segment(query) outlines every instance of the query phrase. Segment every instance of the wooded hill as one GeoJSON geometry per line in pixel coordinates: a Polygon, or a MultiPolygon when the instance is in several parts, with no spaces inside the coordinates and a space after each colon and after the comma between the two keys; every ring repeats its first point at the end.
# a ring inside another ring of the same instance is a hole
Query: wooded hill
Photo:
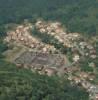
{"type": "Polygon", "coordinates": [[[24,20],[22,19],[29,19],[34,20],[40,17],[41,17],[48,20],[57,20],[63,22],[63,24],[67,27],[69,31],[73,32],[77,32],[84,33],[90,35],[94,35],[98,33],[98,12],[98,0],[27,0],[0,0],[0,24],[15,22],[19,23],[20,22],[24,20]]]}

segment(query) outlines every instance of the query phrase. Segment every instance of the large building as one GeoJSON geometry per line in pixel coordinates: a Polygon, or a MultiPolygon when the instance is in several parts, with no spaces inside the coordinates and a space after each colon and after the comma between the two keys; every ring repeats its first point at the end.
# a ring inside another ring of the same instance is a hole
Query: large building
{"type": "Polygon", "coordinates": [[[24,52],[24,53],[19,56],[21,57],[16,58],[14,62],[16,65],[21,66],[23,67],[24,65],[24,67],[38,70],[43,70],[43,68],[45,72],[45,70],[49,70],[50,73],[50,68],[52,71],[52,69],[56,71],[58,71],[58,69],[63,68],[64,68],[64,65],[66,68],[66,61],[65,57],[60,54],[51,54],[47,53],[33,52],[24,52]]]}

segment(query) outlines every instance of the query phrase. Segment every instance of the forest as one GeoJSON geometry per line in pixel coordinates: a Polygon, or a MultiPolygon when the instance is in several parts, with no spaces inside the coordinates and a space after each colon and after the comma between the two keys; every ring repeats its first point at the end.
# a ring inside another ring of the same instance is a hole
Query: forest
{"type": "Polygon", "coordinates": [[[36,20],[38,18],[43,18],[47,20],[56,20],[60,21],[67,27],[68,31],[73,32],[77,32],[88,35],[90,36],[95,35],[98,33],[98,12],[98,0],[27,0],[0,0],[0,25],[6,24],[9,23],[14,23],[12,22],[20,23],[24,20],[22,19],[28,19],[32,21],[36,20]]]}

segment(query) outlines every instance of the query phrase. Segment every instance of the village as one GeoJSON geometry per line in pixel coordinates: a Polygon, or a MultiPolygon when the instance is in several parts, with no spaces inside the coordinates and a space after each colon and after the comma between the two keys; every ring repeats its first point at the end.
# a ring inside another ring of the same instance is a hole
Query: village
{"type": "Polygon", "coordinates": [[[35,48],[35,50],[39,50],[41,52],[47,52],[52,51],[50,52],[55,52],[55,48],[53,46],[42,43],[41,41],[36,38],[31,36],[30,31],[32,29],[32,25],[30,24],[27,26],[25,26],[21,25],[16,27],[16,30],[10,31],[7,33],[7,36],[4,41],[8,42],[9,43],[13,42],[17,44],[19,43],[25,46],[34,50],[35,48]]]}
{"type": "Polygon", "coordinates": [[[37,30],[41,33],[45,33],[49,34],[55,38],[61,43],[63,43],[64,46],[68,48],[71,48],[73,51],[76,50],[76,53],[74,55],[73,59],[74,61],[78,61],[80,57],[79,54],[83,55],[84,56],[90,56],[90,58],[95,59],[97,57],[96,52],[96,51],[93,46],[86,42],[83,38],[79,33],[67,33],[66,31],[61,24],[62,23],[56,22],[47,22],[40,20],[38,20],[35,25],[36,29],[39,29],[37,30]],[[79,53],[77,53],[78,50],[79,53]]]}
{"type": "Polygon", "coordinates": [[[93,100],[98,100],[98,84],[95,85],[91,83],[95,78],[96,76],[94,72],[89,72],[81,71],[81,67],[77,66],[79,62],[83,57],[84,59],[88,58],[92,59],[92,61],[93,62],[88,62],[88,66],[93,68],[95,70],[94,68],[96,67],[94,62],[93,61],[95,59],[97,58],[96,51],[94,47],[84,39],[83,38],[79,33],[68,33],[65,28],[64,28],[60,22],[50,22],[52,21],[47,22],[43,20],[37,20],[37,22],[33,24],[29,23],[28,23],[25,25],[16,25],[18,26],[14,29],[16,30],[9,30],[5,39],[4,38],[4,42],[6,42],[9,44],[20,44],[20,45],[25,47],[29,49],[19,54],[19,56],[15,58],[12,59],[14,59],[13,63],[14,63],[20,68],[24,66],[26,68],[28,68],[35,72],[36,71],[41,74],[46,74],[49,76],[56,75],[56,74],[60,76],[67,76],[68,80],[69,80],[73,83],[77,84],[77,85],[81,84],[89,93],[90,99],[93,100]],[[72,49],[71,50],[71,52],[68,52],[72,54],[71,56],[71,60],[70,62],[68,58],[66,53],[65,55],[61,53],[60,52],[60,51],[56,49],[54,45],[47,44],[43,42],[39,39],[33,36],[32,33],[33,32],[32,29],[35,29],[42,34],[44,33],[52,36],[57,39],[60,43],[62,43],[64,47],[72,49]]]}

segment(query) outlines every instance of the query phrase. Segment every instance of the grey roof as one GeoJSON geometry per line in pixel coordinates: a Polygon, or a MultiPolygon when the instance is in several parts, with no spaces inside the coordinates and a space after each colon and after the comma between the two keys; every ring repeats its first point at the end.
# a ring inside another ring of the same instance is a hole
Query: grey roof
{"type": "Polygon", "coordinates": [[[53,54],[43,53],[29,52],[24,52],[24,53],[19,56],[21,57],[19,57],[16,59],[15,59],[14,63],[17,64],[22,64],[31,65],[35,65],[33,66],[40,64],[38,65],[44,66],[42,65],[47,65],[52,67],[56,67],[54,66],[58,67],[61,65],[59,64],[63,65],[60,63],[65,63],[61,61],[64,61],[64,58],[58,54],[53,54]]]}

